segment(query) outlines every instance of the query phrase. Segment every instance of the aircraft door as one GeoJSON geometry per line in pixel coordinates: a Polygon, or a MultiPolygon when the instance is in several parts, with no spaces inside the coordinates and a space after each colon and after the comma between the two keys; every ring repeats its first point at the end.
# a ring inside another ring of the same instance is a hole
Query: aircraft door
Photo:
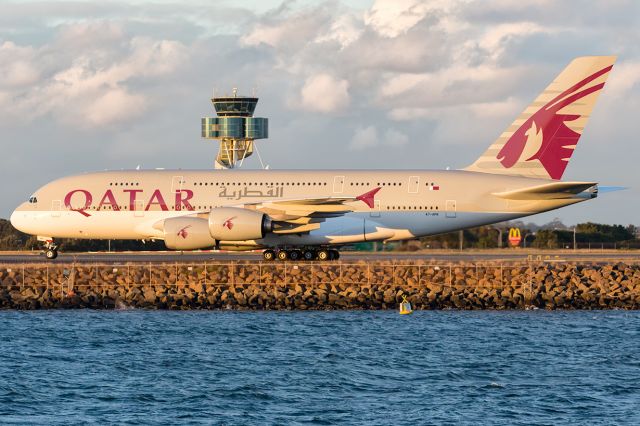
{"type": "Polygon", "coordinates": [[[420,177],[418,176],[411,176],[409,179],[408,192],[413,194],[418,193],[420,177]]]}
{"type": "Polygon", "coordinates": [[[51,212],[51,216],[54,217],[59,217],[61,216],[62,204],[61,200],[52,200],[51,212]]]}
{"type": "Polygon", "coordinates": [[[171,189],[171,193],[174,194],[177,192],[181,191],[184,181],[183,176],[173,176],[172,179],[171,189]]]}
{"type": "Polygon", "coordinates": [[[343,192],[344,188],[344,184],[345,176],[336,176],[334,177],[333,188],[333,193],[335,194],[339,194],[343,192]]]}
{"type": "Polygon", "coordinates": [[[456,218],[457,216],[456,200],[446,200],[446,217],[449,218],[456,218]]]}

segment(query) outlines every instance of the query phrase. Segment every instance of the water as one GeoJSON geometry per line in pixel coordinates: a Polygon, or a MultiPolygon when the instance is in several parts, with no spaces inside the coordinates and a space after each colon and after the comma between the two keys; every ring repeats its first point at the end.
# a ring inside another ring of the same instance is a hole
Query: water
{"type": "Polygon", "coordinates": [[[437,424],[583,424],[640,423],[640,312],[609,311],[605,312],[488,312],[426,311],[403,317],[394,312],[229,312],[77,311],[0,312],[0,424],[144,423],[237,424],[387,424],[394,423],[437,424]]]}

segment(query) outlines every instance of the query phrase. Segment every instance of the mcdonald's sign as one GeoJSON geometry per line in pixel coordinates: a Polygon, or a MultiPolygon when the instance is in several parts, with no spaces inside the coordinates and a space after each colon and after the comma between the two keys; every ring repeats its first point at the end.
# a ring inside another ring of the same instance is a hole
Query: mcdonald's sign
{"type": "Polygon", "coordinates": [[[515,246],[519,246],[520,243],[522,238],[521,237],[521,233],[519,229],[520,228],[512,228],[509,230],[509,234],[508,239],[510,244],[515,247],[515,246]]]}

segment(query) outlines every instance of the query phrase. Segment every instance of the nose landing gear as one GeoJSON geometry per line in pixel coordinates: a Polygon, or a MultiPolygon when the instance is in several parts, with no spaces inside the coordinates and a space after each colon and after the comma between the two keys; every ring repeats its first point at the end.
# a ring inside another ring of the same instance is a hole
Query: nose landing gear
{"type": "Polygon", "coordinates": [[[45,249],[45,256],[48,260],[52,260],[57,258],[58,254],[58,247],[53,240],[47,240],[44,245],[45,249]]]}

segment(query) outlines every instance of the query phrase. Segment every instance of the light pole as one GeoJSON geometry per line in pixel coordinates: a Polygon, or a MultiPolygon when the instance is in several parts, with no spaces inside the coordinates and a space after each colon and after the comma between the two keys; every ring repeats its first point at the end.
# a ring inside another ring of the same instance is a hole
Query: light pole
{"type": "Polygon", "coordinates": [[[502,228],[497,228],[493,227],[495,228],[490,228],[498,231],[498,237],[497,244],[498,248],[502,248],[503,244],[502,243],[502,236],[503,232],[502,228]]]}

